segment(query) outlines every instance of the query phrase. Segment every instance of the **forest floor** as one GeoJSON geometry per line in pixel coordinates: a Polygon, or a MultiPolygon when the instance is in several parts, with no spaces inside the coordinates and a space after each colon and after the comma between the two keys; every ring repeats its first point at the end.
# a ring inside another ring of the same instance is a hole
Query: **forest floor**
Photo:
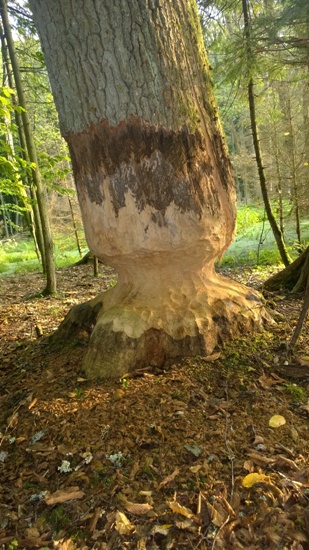
{"type": "MultiPolygon", "coordinates": [[[[291,352],[288,345],[301,308],[302,301],[280,294],[268,296],[269,304],[278,321],[265,332],[228,343],[216,354],[208,358],[199,357],[179,362],[166,371],[154,372],[146,370],[120,380],[96,383],[85,379],[81,367],[88,336],[72,343],[65,343],[62,350],[54,352],[44,337],[54,330],[72,305],[91,298],[115,281],[113,270],[101,266],[99,278],[92,277],[91,266],[82,266],[58,271],[59,296],[50,298],[30,297],[44,288],[44,280],[37,273],[0,279],[0,371],[2,392],[0,400],[0,549],[58,548],[62,550],[85,549],[198,549],[202,550],[309,549],[309,327],[305,325],[295,350],[291,352]]],[[[255,286],[259,283],[256,273],[242,270],[229,275],[255,286]]]]}

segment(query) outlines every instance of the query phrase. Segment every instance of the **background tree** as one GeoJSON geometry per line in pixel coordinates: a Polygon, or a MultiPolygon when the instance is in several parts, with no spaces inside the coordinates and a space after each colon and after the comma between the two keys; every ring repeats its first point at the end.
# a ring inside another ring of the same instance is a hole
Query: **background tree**
{"type": "Polygon", "coordinates": [[[24,93],[19,66],[19,62],[17,57],[8,15],[6,0],[0,0],[0,10],[2,22],[10,57],[19,103],[22,108],[21,114],[27,150],[28,157],[31,164],[31,170],[37,198],[44,246],[43,255],[43,263],[46,269],[46,288],[44,292],[48,294],[56,293],[56,278],[53,249],[53,244],[49,220],[45,188],[41,178],[38,162],[33,134],[27,110],[26,98],[24,93]]]}
{"type": "MultiPolygon", "coordinates": [[[[250,75],[254,80],[254,98],[257,130],[270,203],[281,230],[288,229],[286,235],[290,246],[296,241],[295,251],[299,251],[298,240],[304,248],[301,227],[308,214],[308,132],[308,125],[305,121],[308,111],[306,99],[308,87],[308,51],[305,46],[308,42],[308,5],[304,2],[281,2],[276,0],[269,2],[254,0],[250,5],[250,75]],[[291,122],[294,129],[293,137],[290,128],[291,122]],[[291,99],[288,113],[288,94],[291,99]],[[295,219],[294,228],[291,222],[295,219]]],[[[224,125],[227,135],[240,200],[250,204],[258,204],[261,195],[257,187],[258,177],[250,138],[248,104],[245,97],[247,92],[248,61],[246,56],[244,36],[244,25],[240,10],[241,3],[200,0],[205,41],[209,48],[215,83],[224,125]]]]}
{"type": "Polygon", "coordinates": [[[90,376],[116,376],[142,365],[162,365],[178,356],[210,353],[217,343],[228,336],[260,325],[263,315],[258,298],[239,285],[215,275],[214,260],[227,248],[233,236],[235,224],[235,193],[225,146],[223,142],[209,77],[209,68],[204,49],[195,0],[147,4],[141,0],[122,2],[101,2],[99,12],[93,0],[84,1],[72,10],[68,3],[35,0],[30,2],[43,46],[62,132],[69,144],[88,244],[94,254],[117,269],[120,278],[115,288],[71,315],[75,319],[103,301],[84,366],[90,376]]]}

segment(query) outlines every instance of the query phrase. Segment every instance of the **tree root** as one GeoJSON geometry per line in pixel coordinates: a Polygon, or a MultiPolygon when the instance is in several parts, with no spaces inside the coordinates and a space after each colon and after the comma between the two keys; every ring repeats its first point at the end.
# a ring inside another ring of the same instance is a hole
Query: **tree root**
{"type": "Polygon", "coordinates": [[[56,346],[61,345],[62,348],[66,343],[78,340],[83,340],[87,339],[87,344],[91,333],[96,323],[97,317],[101,309],[103,302],[96,299],[73,306],[64,319],[58,328],[49,338],[49,343],[56,346]]]}
{"type": "Polygon", "coordinates": [[[282,288],[287,290],[294,294],[305,291],[309,273],[309,246],[292,264],[291,264],[281,271],[270,277],[263,285],[263,289],[270,291],[276,291],[282,289],[282,288]]]}

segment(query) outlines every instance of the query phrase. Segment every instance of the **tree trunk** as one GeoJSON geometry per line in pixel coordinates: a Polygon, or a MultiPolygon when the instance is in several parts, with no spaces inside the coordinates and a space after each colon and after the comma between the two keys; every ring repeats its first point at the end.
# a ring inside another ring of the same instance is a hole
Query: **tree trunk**
{"type": "Polygon", "coordinates": [[[80,242],[79,238],[78,231],[75,218],[74,211],[71,198],[68,195],[68,200],[70,209],[71,217],[74,231],[76,242],[80,257],[82,258],[82,254],[80,242]]]}
{"type": "Polygon", "coordinates": [[[103,304],[90,340],[84,368],[89,377],[120,376],[133,369],[146,365],[162,366],[180,356],[208,355],[222,340],[261,326],[267,316],[257,294],[216,274],[214,268],[215,259],[223,254],[233,238],[235,226],[235,191],[229,163],[218,120],[195,0],[171,0],[167,3],[156,0],[120,0],[100,2],[100,10],[95,0],[85,0],[73,9],[71,3],[60,0],[30,0],[45,54],[62,132],[69,145],[88,246],[94,255],[117,270],[119,276],[117,285],[102,295],[103,304]]]}
{"type": "MultiPolygon", "coordinates": [[[[255,107],[254,86],[252,75],[249,79],[248,88],[248,97],[252,135],[260,183],[262,195],[268,220],[274,235],[281,258],[285,266],[289,266],[290,260],[282,233],[273,214],[268,194],[267,186],[259,140],[256,119],[255,107]]],[[[247,0],[242,0],[243,14],[244,18],[246,45],[246,49],[249,75],[251,71],[252,54],[250,42],[250,26],[247,0]]]]}
{"type": "Polygon", "coordinates": [[[27,106],[22,83],[18,59],[16,53],[9,20],[6,0],[0,0],[0,8],[3,27],[10,56],[19,103],[23,110],[21,114],[24,132],[27,148],[28,158],[33,165],[32,172],[32,177],[35,185],[43,237],[44,243],[46,274],[46,285],[45,294],[52,294],[56,292],[56,278],[53,249],[53,244],[49,221],[46,192],[45,188],[41,179],[35,145],[29,117],[27,110],[27,106]]]}

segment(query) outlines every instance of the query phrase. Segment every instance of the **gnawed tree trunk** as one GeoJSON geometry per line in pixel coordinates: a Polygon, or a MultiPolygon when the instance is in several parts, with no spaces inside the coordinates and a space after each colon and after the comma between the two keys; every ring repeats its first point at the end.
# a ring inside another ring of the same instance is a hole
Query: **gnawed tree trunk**
{"type": "Polygon", "coordinates": [[[303,292],[305,290],[309,274],[309,246],[293,263],[292,263],[284,269],[270,277],[263,285],[263,288],[270,291],[276,291],[282,289],[288,290],[293,293],[303,292]]]}
{"type": "Polygon", "coordinates": [[[215,273],[214,262],[232,242],[235,226],[235,191],[228,158],[218,121],[195,0],[148,1],[144,0],[100,1],[84,0],[76,5],[60,0],[30,0],[45,54],[62,132],[69,144],[88,245],[94,255],[118,271],[118,284],[100,297],[103,303],[91,337],[84,367],[89,377],[118,376],[145,365],[162,366],[177,357],[208,354],[223,340],[262,326],[267,316],[256,293],[215,273]]]}

